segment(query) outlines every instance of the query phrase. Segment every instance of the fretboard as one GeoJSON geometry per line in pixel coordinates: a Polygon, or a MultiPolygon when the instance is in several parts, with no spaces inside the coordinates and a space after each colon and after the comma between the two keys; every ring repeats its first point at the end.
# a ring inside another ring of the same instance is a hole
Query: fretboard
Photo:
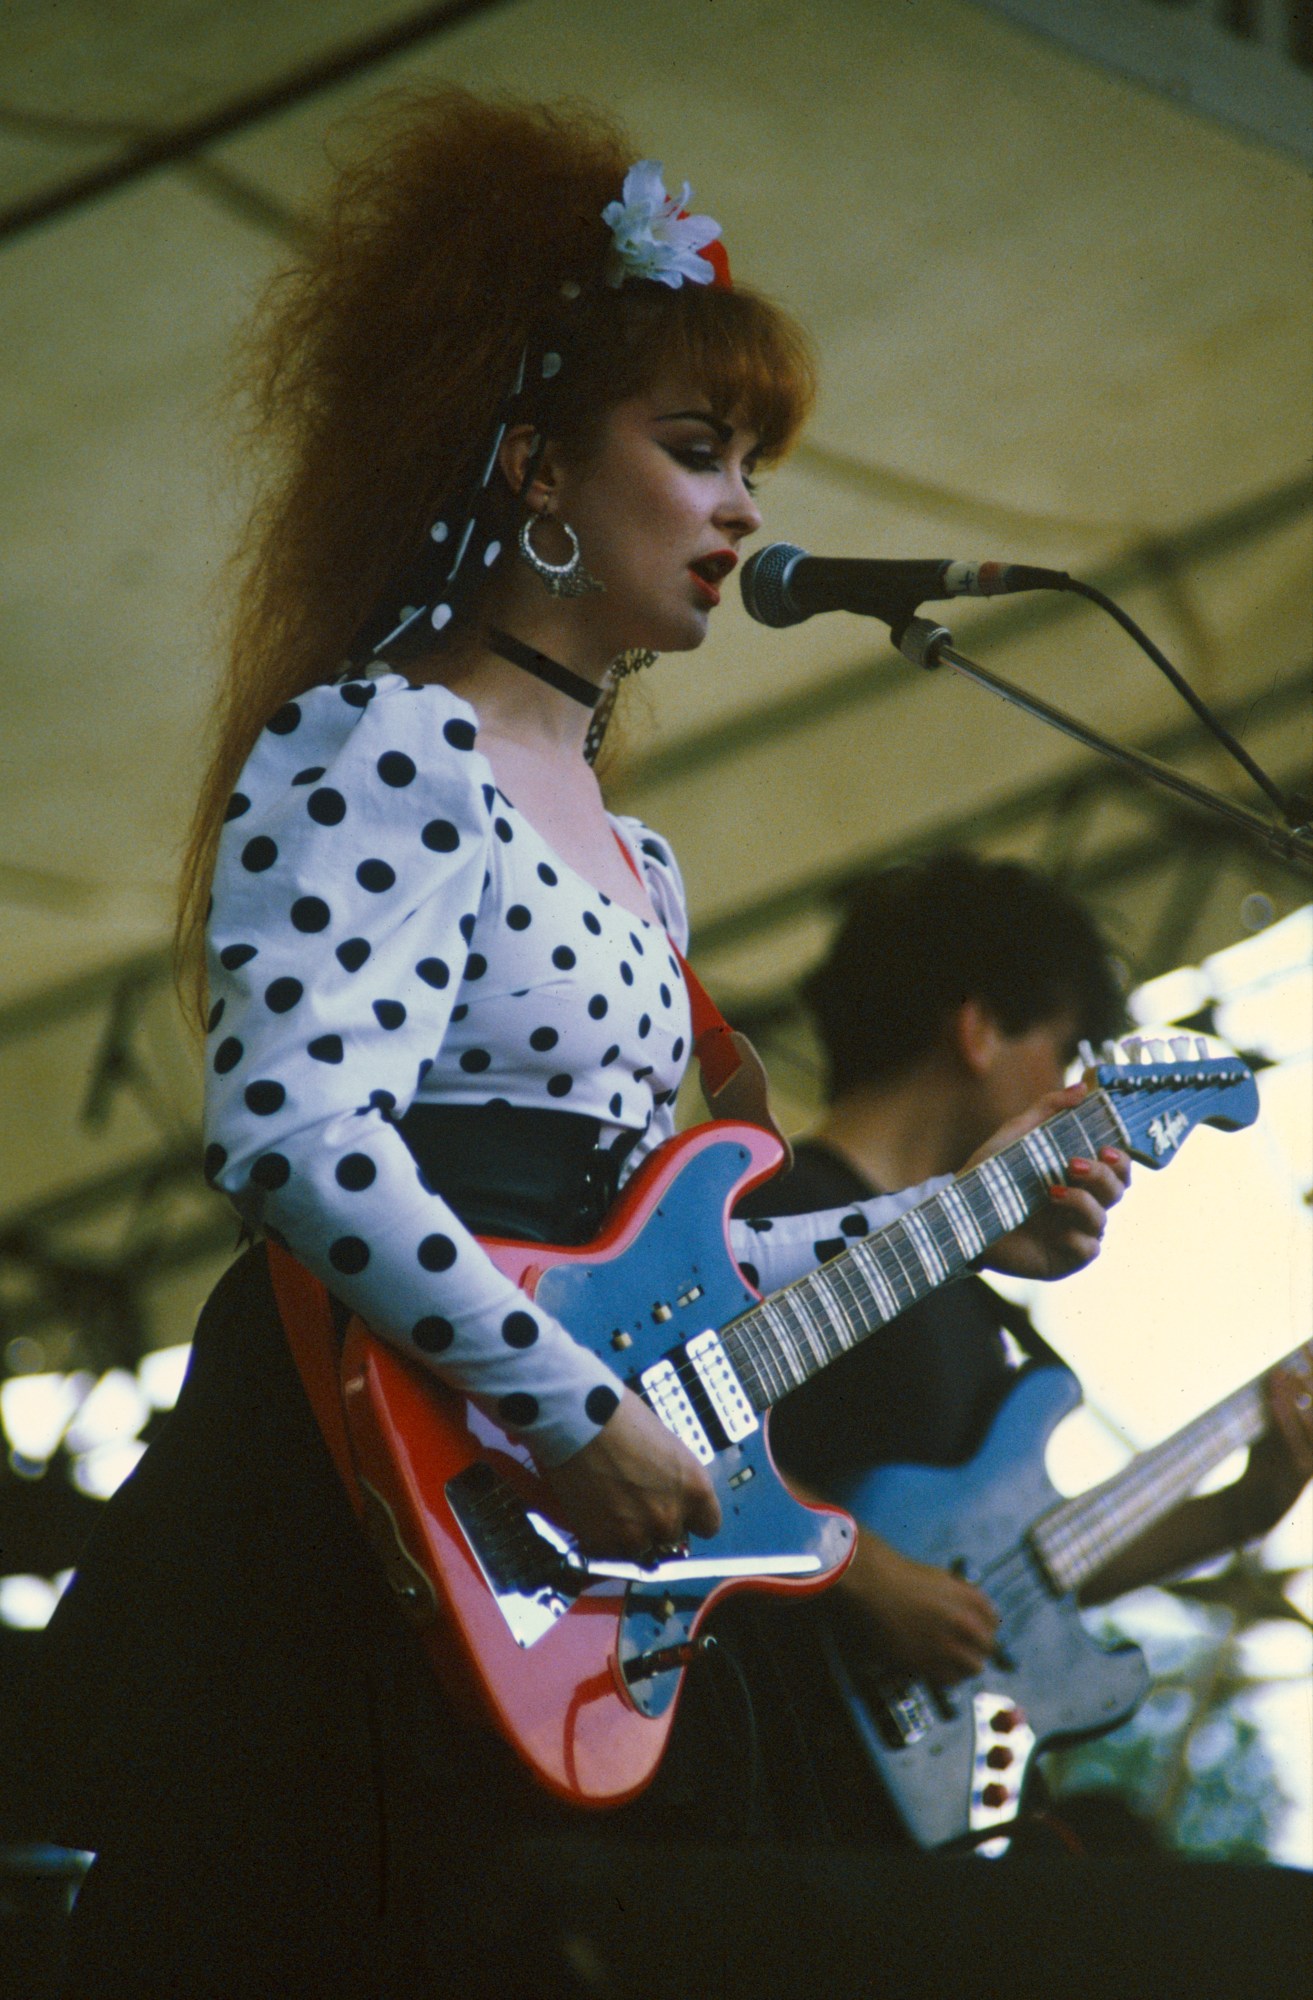
{"type": "MultiPolygon", "coordinates": [[[[1268,1426],[1261,1376],[1243,1386],[1158,1445],[1138,1455],[1110,1479],[1050,1511],[1030,1531],[1029,1540],[1055,1587],[1061,1592],[1075,1589],[1193,1490],[1201,1478],[1232,1452],[1252,1444],[1268,1426]]],[[[1287,1364],[1300,1360],[1301,1349],[1287,1359],[1287,1364]]]]}
{"type": "Polygon", "coordinates": [[[1079,1154],[1093,1160],[1107,1144],[1127,1145],[1125,1132],[1105,1092],[1092,1094],[969,1171],[880,1231],[855,1239],[850,1248],[771,1296],[721,1330],[722,1345],[756,1411],[762,1411],[947,1281],[964,1273],[989,1244],[1019,1226],[1047,1200],[1046,1188],[1064,1181],[1066,1162],[1079,1154]]]}

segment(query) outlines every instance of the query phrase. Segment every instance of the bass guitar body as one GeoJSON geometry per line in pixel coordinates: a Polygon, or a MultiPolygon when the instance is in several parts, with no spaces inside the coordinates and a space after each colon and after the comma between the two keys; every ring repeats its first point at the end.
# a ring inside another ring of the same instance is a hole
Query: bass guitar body
{"type": "Polygon", "coordinates": [[[484,1241],[500,1268],[643,1395],[704,1462],[720,1501],[724,1521],[719,1534],[653,1565],[587,1565],[552,1518],[550,1500],[526,1450],[464,1398],[444,1390],[354,1320],[343,1353],[344,1410],[360,1510],[397,1594],[452,1688],[469,1691],[541,1782],[575,1805],[616,1805],[637,1794],[651,1779],[665,1747],[679,1687],[708,1611],[720,1596],[744,1586],[802,1592],[821,1589],[847,1564],[856,1539],[847,1515],[794,1499],[775,1473],[765,1428],[731,1375],[717,1375],[715,1331],[757,1303],[726,1248],[726,1217],[739,1189],[774,1170],[781,1147],[759,1128],[720,1124],[700,1128],[667,1145],[633,1177],[600,1240],[576,1250],[484,1241]]]}
{"type": "Polygon", "coordinates": [[[946,1689],[892,1675],[845,1644],[839,1621],[826,1624],[831,1665],[871,1761],[910,1836],[925,1849],[1003,1833],[1018,1811],[1033,1759],[1039,1749],[1104,1733],[1130,1717],[1146,1694],[1150,1678],[1143,1654],[1134,1646],[1106,1649],[1088,1635],[1072,1595],[1055,1592],[1027,1538],[1031,1527],[1061,1502],[1044,1466],[1045,1446],[1056,1424],[1081,1401],[1079,1383],[1066,1368],[1044,1365],[1024,1369],[1008,1393],[978,1454],[963,1466],[882,1465],[838,1492],[860,1523],[912,1559],[956,1572],[980,1585],[1000,1613],[996,1656],[980,1674],[946,1689]]]}

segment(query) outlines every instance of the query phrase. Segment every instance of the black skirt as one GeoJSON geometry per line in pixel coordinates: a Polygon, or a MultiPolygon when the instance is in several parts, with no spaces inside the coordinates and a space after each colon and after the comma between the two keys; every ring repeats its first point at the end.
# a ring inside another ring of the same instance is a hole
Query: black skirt
{"type": "Polygon", "coordinates": [[[453,1709],[388,1592],[320,1435],[287,1346],[261,1245],[228,1270],[203,1310],[179,1404],[133,1474],[109,1503],[46,1634],[39,1720],[46,1837],[98,1853],[74,1916],[78,1996],[219,1992],[304,1991],[322,1994],[477,1992],[481,1900],[520,1839],[585,1835],[620,1841],[854,1838],[871,1788],[845,1747],[832,1758],[814,1718],[821,1690],[808,1666],[808,1611],[732,1602],[713,1618],[720,1644],[688,1679],[668,1754],[651,1788],[635,1805],[600,1814],[569,1810],[529,1780],[500,1738],[453,1709]],[[817,1746],[835,1781],[817,1780],[817,1746]]]}

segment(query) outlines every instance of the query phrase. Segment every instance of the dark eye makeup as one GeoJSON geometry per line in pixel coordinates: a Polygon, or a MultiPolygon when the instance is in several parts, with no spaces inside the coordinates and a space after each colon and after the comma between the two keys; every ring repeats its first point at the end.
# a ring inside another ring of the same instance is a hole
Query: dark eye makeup
{"type": "MultiPolygon", "coordinates": [[[[683,465],[695,471],[718,471],[723,463],[721,454],[718,450],[696,445],[672,445],[666,447],[671,456],[683,465]]],[[[745,460],[742,476],[742,482],[746,491],[752,493],[756,491],[755,464],[745,460]]]]}

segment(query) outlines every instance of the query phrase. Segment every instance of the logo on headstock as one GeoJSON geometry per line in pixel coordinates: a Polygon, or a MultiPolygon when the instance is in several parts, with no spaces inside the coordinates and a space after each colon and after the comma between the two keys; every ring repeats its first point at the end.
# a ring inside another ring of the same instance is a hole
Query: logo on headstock
{"type": "Polygon", "coordinates": [[[1157,1155],[1161,1156],[1175,1149],[1189,1128],[1190,1120],[1183,1112],[1177,1111],[1156,1116],[1148,1122],[1148,1132],[1157,1155]]]}

